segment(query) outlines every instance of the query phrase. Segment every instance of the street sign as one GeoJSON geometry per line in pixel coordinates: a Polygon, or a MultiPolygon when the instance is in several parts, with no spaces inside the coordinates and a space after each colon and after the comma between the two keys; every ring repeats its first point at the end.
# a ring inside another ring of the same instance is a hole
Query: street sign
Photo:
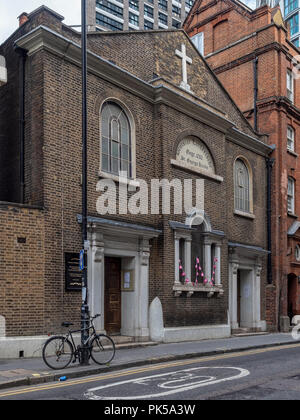
{"type": "Polygon", "coordinates": [[[82,272],[84,269],[84,263],[85,257],[84,259],[85,253],[85,251],[83,250],[80,251],[79,266],[79,268],[82,272]]]}
{"type": "Polygon", "coordinates": [[[82,289],[82,274],[79,268],[79,257],[78,252],[76,253],[66,253],[65,256],[65,279],[66,291],[81,291],[82,289]]]}

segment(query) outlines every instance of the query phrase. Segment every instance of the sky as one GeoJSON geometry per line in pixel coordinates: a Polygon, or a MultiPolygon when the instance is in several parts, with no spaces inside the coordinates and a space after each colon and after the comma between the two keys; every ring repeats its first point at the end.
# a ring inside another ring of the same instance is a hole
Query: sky
{"type": "MultiPolygon", "coordinates": [[[[45,5],[65,17],[64,23],[68,25],[80,25],[81,21],[81,0],[0,0],[0,45],[18,28],[18,21],[17,17],[23,12],[29,13],[42,5],[45,5]]],[[[255,0],[244,0],[245,4],[252,8],[255,8],[255,0]]]]}
{"type": "Polygon", "coordinates": [[[80,25],[81,21],[81,0],[0,0],[0,45],[18,28],[18,21],[17,17],[22,13],[25,12],[29,13],[41,6],[41,5],[45,5],[65,17],[64,23],[71,25],[80,25]]]}

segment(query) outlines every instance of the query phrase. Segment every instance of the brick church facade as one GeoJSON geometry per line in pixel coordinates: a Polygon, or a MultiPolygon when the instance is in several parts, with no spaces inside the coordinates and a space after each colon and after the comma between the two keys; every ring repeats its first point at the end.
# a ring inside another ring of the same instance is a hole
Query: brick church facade
{"type": "Polygon", "coordinates": [[[273,9],[265,6],[252,10],[239,1],[229,0],[207,1],[196,1],[184,25],[186,32],[195,40],[201,40],[202,53],[222,83],[257,132],[268,134],[268,143],[275,146],[271,157],[274,161],[272,172],[271,218],[270,247],[272,254],[270,275],[267,288],[267,321],[271,328],[288,331],[292,316],[300,314],[300,262],[299,245],[300,235],[299,226],[300,196],[299,192],[300,174],[299,170],[300,136],[300,85],[298,72],[300,51],[290,40],[289,31],[284,24],[279,6],[273,9]]]}
{"type": "MultiPolygon", "coordinates": [[[[232,100],[183,30],[119,33],[88,33],[88,232],[90,244],[88,252],[88,277],[89,305],[92,314],[99,313],[97,330],[132,337],[137,341],[158,340],[165,342],[229,336],[232,330],[243,328],[258,331],[266,331],[267,239],[267,201],[268,183],[266,163],[272,151],[265,136],[257,134],[232,100]],[[166,210],[162,195],[152,199],[154,181],[170,181],[170,211],[166,210]],[[193,200],[182,210],[177,207],[187,190],[193,200]],[[129,196],[127,211],[118,211],[125,193],[129,196]],[[119,175],[127,172],[127,179],[119,175]]],[[[1,255],[0,326],[0,354],[6,353],[5,338],[15,339],[16,349],[32,356],[32,347],[40,347],[46,334],[60,331],[64,319],[79,323],[81,302],[80,281],[76,259],[81,248],[81,60],[80,35],[62,23],[63,17],[44,6],[27,15],[23,23],[1,47],[7,63],[8,83],[0,88],[1,178],[0,197],[1,255]]]]}

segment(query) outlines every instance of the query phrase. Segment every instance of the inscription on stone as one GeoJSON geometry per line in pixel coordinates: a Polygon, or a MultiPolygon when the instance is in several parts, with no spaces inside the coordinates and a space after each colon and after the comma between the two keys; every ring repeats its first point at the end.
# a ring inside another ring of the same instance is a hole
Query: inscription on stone
{"type": "Polygon", "coordinates": [[[176,156],[176,160],[185,165],[195,169],[204,170],[212,174],[215,174],[215,170],[213,160],[209,151],[205,145],[197,139],[191,138],[186,138],[180,142],[177,151],[176,156]]]}

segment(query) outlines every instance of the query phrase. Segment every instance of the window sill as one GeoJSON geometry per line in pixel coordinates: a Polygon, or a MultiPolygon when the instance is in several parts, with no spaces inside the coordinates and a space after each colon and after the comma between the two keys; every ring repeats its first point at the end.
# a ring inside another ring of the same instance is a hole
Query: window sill
{"type": "Polygon", "coordinates": [[[297,219],[299,217],[297,215],[291,212],[287,212],[287,215],[293,218],[297,219]]]}
{"type": "Polygon", "coordinates": [[[135,179],[129,179],[124,177],[120,177],[116,175],[108,173],[101,171],[100,170],[98,174],[99,178],[111,179],[115,182],[122,184],[126,184],[133,187],[139,187],[140,185],[140,183],[135,179]]]}
{"type": "Polygon", "coordinates": [[[289,149],[287,149],[287,152],[293,156],[297,158],[299,155],[295,152],[289,149]]]}
{"type": "Polygon", "coordinates": [[[180,296],[183,292],[187,292],[187,297],[191,297],[194,293],[201,292],[207,293],[208,298],[212,297],[215,293],[218,294],[218,298],[224,294],[224,290],[222,284],[218,285],[210,286],[212,285],[194,284],[194,285],[190,283],[191,284],[174,284],[173,286],[173,290],[176,297],[180,296]]]}
{"type": "Polygon", "coordinates": [[[218,182],[223,182],[223,177],[219,176],[198,168],[192,167],[188,165],[178,161],[174,159],[171,159],[171,165],[184,170],[201,175],[206,178],[208,178],[218,182]]]}
{"type": "Polygon", "coordinates": [[[252,213],[245,212],[238,210],[234,210],[234,214],[238,216],[240,216],[245,218],[252,219],[252,220],[255,219],[255,215],[252,213]]]}

